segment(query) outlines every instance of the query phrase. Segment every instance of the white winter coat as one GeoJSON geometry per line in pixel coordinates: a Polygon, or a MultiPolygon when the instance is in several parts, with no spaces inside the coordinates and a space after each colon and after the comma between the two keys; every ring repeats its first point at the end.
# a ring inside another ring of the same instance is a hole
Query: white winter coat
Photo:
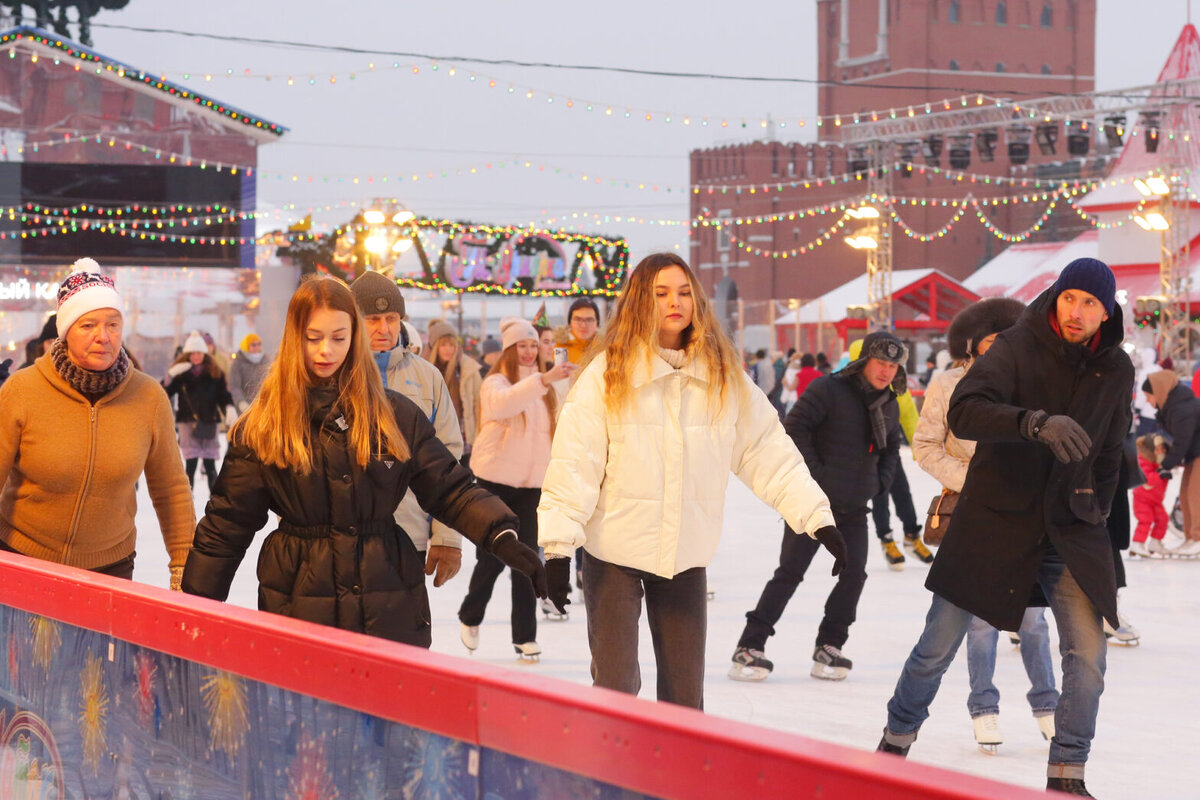
{"type": "Polygon", "coordinates": [[[961,492],[976,445],[975,441],[958,439],[949,429],[947,419],[950,400],[955,388],[966,372],[966,367],[957,367],[935,376],[927,387],[919,420],[913,437],[912,448],[914,457],[922,469],[937,479],[945,488],[955,492],[961,492]]]}
{"type": "Polygon", "coordinates": [[[632,395],[620,415],[609,414],[605,407],[604,378],[606,355],[597,356],[583,371],[568,396],[558,422],[538,510],[539,542],[549,555],[570,556],[579,545],[601,560],[668,578],[688,569],[709,566],[720,538],[729,471],[733,471],[758,497],[777,510],[794,530],[813,535],[819,528],[835,524],[827,499],[809,473],[795,445],[785,433],[769,400],[740,369],[735,372],[723,413],[715,418],[708,401],[709,375],[705,366],[691,359],[677,370],[656,352],[632,368],[632,395]]]}

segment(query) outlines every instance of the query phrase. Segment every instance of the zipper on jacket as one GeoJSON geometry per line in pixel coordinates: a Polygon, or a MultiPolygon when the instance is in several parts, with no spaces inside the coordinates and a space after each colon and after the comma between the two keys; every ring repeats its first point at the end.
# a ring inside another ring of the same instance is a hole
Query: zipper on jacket
{"type": "Polygon", "coordinates": [[[86,497],[90,488],[90,483],[94,470],[97,433],[97,405],[90,404],[90,415],[88,445],[88,452],[83,479],[61,554],[62,563],[66,563],[67,556],[77,532],[86,497]]]}

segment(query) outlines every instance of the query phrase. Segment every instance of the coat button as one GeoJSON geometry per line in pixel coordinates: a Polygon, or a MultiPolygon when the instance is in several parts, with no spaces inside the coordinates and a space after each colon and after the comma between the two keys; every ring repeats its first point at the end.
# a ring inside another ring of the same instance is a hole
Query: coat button
{"type": "Polygon", "coordinates": [[[345,473],[342,477],[342,481],[346,484],[350,484],[352,481],[351,475],[345,473]]]}
{"type": "Polygon", "coordinates": [[[356,595],[361,593],[361,586],[355,583],[351,588],[352,593],[356,594],[356,595]]]}
{"type": "Polygon", "coordinates": [[[356,535],[357,531],[356,527],[351,525],[348,529],[348,533],[351,535],[356,535]]]}

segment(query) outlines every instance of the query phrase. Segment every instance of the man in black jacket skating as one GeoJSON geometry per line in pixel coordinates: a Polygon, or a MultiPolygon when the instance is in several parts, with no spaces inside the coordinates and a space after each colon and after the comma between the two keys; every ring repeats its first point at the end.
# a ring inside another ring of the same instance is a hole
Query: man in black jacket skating
{"type": "Polygon", "coordinates": [[[1124,333],[1121,309],[1115,302],[1115,279],[1107,264],[1083,257],[1070,263],[1054,282],[967,372],[951,398],[948,421],[955,436],[978,443],[960,498],[925,585],[935,593],[924,631],[906,662],[888,707],[888,722],[878,750],[904,756],[916,738],[941,681],[963,639],[972,614],[1003,630],[1014,630],[1028,605],[1050,603],[1058,627],[1064,679],[1049,752],[1048,788],[1088,796],[1083,780],[1103,685],[1106,651],[1101,618],[1118,628],[1114,559],[1105,524],[1117,484],[1124,434],[1129,430],[1134,368],[1120,345],[1124,333]]]}
{"type": "MultiPolygon", "coordinates": [[[[811,676],[831,680],[844,680],[853,664],[842,653],[866,578],[868,502],[890,484],[899,464],[901,433],[896,395],[907,385],[903,365],[907,359],[907,348],[891,333],[878,331],[864,337],[861,357],[839,372],[814,379],[784,419],[784,427],[804,457],[808,469],[829,499],[838,529],[844,537],[847,554],[846,565],[827,600],[816,640],[811,676]]],[[[736,680],[763,680],[774,666],[763,654],[765,644],[821,544],[807,537],[796,536],[785,526],[779,566],[765,588],[755,609],[747,613],[747,622],[735,652],[729,676],[736,680]]]]}

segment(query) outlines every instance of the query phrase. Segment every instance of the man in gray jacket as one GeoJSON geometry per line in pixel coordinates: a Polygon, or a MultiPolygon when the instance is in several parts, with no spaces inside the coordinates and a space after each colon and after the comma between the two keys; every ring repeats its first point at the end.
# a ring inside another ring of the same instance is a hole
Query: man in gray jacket
{"type": "MultiPolygon", "coordinates": [[[[381,274],[368,271],[357,278],[350,286],[364,319],[372,350],[385,387],[407,397],[426,414],[434,426],[437,437],[455,457],[461,459],[463,448],[463,438],[449,391],[441,374],[430,362],[413,354],[408,348],[407,334],[402,324],[405,308],[403,299],[396,284],[381,274]]],[[[395,519],[412,541],[417,550],[426,556],[425,573],[434,576],[434,586],[438,587],[457,574],[461,565],[461,535],[431,517],[418,503],[410,490],[395,511],[395,519]]]]}

